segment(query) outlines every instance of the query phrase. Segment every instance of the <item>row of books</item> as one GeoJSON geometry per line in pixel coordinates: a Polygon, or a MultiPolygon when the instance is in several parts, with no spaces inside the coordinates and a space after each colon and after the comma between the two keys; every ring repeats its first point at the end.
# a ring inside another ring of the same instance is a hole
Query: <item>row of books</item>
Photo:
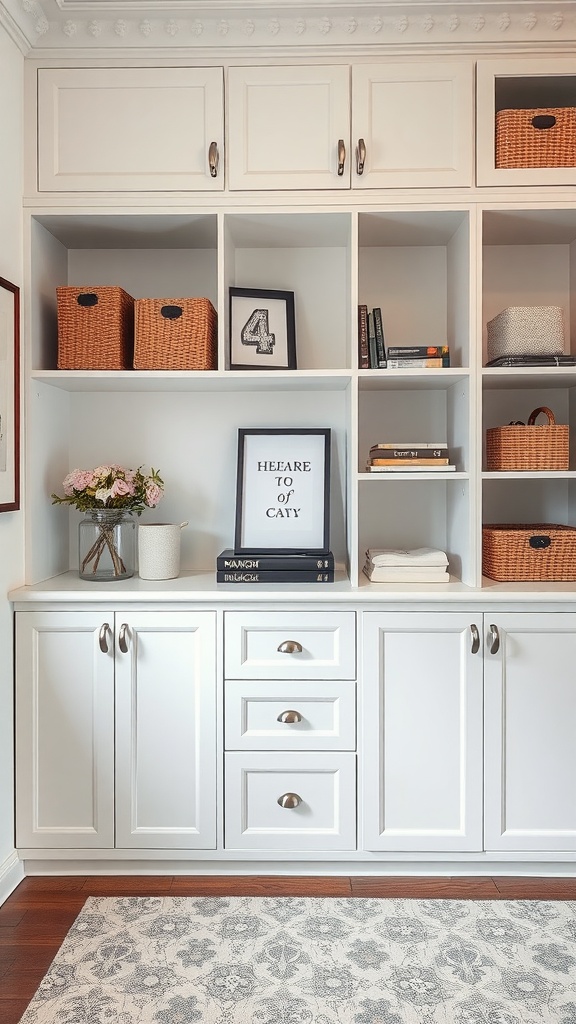
{"type": "Polygon", "coordinates": [[[255,583],[260,584],[293,583],[305,584],[312,583],[333,583],[335,576],[335,567],[334,556],[331,551],[320,554],[277,554],[273,553],[248,555],[235,553],[232,549],[225,549],[217,556],[216,579],[217,583],[255,583]]]}
{"type": "Polygon", "coordinates": [[[448,447],[445,442],[435,443],[418,441],[413,443],[402,444],[398,442],[389,442],[377,443],[371,446],[366,466],[367,471],[375,473],[422,472],[438,472],[455,471],[455,464],[451,463],[448,447]]]}
{"type": "Polygon", "coordinates": [[[358,304],[358,327],[359,369],[409,369],[450,367],[450,351],[447,345],[386,346],[381,308],[377,307],[369,310],[367,304],[358,304]]]}

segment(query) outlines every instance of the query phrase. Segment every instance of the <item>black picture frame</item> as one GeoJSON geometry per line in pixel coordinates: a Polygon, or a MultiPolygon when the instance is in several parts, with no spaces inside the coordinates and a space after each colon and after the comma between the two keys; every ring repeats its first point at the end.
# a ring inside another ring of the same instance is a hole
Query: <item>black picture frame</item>
{"type": "Polygon", "coordinates": [[[20,291],[18,287],[0,276],[0,513],[15,511],[20,508],[20,291]]]}
{"type": "Polygon", "coordinates": [[[293,370],[297,368],[296,357],[294,292],[268,289],[229,287],[229,370],[293,370]]]}
{"type": "Polygon", "coordinates": [[[331,428],[239,428],[238,435],[235,540],[234,551],[239,554],[324,554],[330,550],[330,490],[331,428]]]}

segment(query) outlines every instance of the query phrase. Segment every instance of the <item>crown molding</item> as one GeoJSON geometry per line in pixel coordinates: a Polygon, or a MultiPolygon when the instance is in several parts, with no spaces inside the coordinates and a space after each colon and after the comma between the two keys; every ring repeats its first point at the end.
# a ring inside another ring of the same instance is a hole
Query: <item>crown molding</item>
{"type": "Polygon", "coordinates": [[[280,0],[276,4],[270,0],[137,0],[0,0],[2,23],[28,53],[92,53],[126,51],[132,53],[192,48],[196,51],[266,48],[300,50],[307,48],[354,51],[358,48],[375,48],[401,52],[403,48],[435,47],[454,50],[543,47],[569,49],[576,47],[576,0],[542,0],[533,4],[526,0],[456,0],[413,0],[407,4],[389,0],[361,0],[357,3],[344,0],[334,3],[327,0],[280,0]]]}

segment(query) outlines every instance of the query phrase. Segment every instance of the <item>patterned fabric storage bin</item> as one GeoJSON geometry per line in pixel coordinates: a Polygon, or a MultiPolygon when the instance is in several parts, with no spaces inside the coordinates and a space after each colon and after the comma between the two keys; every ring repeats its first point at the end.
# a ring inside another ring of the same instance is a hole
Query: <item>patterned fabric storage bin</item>
{"type": "Polygon", "coordinates": [[[576,581],[576,528],[554,524],[489,524],[482,528],[482,573],[495,581],[576,581]]]}
{"type": "Polygon", "coordinates": [[[496,137],[495,168],[576,167],[576,107],[565,108],[509,109],[501,110],[496,113],[496,137]]]}
{"type": "Polygon", "coordinates": [[[77,287],[63,286],[57,288],[58,344],[58,369],[118,370],[132,368],[134,336],[134,299],[120,287],[77,287]]]}
{"type": "Polygon", "coordinates": [[[208,370],[217,368],[217,313],[211,302],[205,298],[178,298],[174,299],[137,299],[135,305],[135,338],[134,369],[208,370]]]}
{"type": "Polygon", "coordinates": [[[522,355],[561,355],[564,350],[564,327],[562,306],[530,306],[528,307],[508,307],[487,323],[487,353],[489,361],[503,356],[522,355]]]}

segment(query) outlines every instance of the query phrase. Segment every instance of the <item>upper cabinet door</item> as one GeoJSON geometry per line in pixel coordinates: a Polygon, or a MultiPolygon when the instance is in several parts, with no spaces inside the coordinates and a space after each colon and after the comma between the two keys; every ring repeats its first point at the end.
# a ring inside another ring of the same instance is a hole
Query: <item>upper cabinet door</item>
{"type": "Polygon", "coordinates": [[[544,59],[524,58],[520,59],[478,60],[477,69],[477,185],[576,185],[576,120],[573,113],[576,103],[576,65],[573,58],[562,59],[555,56],[544,59]]]}
{"type": "Polygon", "coordinates": [[[230,67],[228,74],[228,169],[230,189],[273,190],[282,189],[350,188],[350,157],[349,148],[350,126],[349,66],[344,66],[230,67]]]}
{"type": "Polygon", "coordinates": [[[352,135],[353,161],[352,184],[355,188],[462,186],[472,186],[474,123],[473,88],[473,62],[412,62],[408,63],[385,63],[353,66],[352,83],[352,135]]]}
{"type": "Polygon", "coordinates": [[[38,185],[40,191],[93,191],[100,192],[162,190],[210,191],[223,189],[223,72],[221,68],[109,69],[87,69],[39,70],[38,95],[39,170],[38,185]]]}

